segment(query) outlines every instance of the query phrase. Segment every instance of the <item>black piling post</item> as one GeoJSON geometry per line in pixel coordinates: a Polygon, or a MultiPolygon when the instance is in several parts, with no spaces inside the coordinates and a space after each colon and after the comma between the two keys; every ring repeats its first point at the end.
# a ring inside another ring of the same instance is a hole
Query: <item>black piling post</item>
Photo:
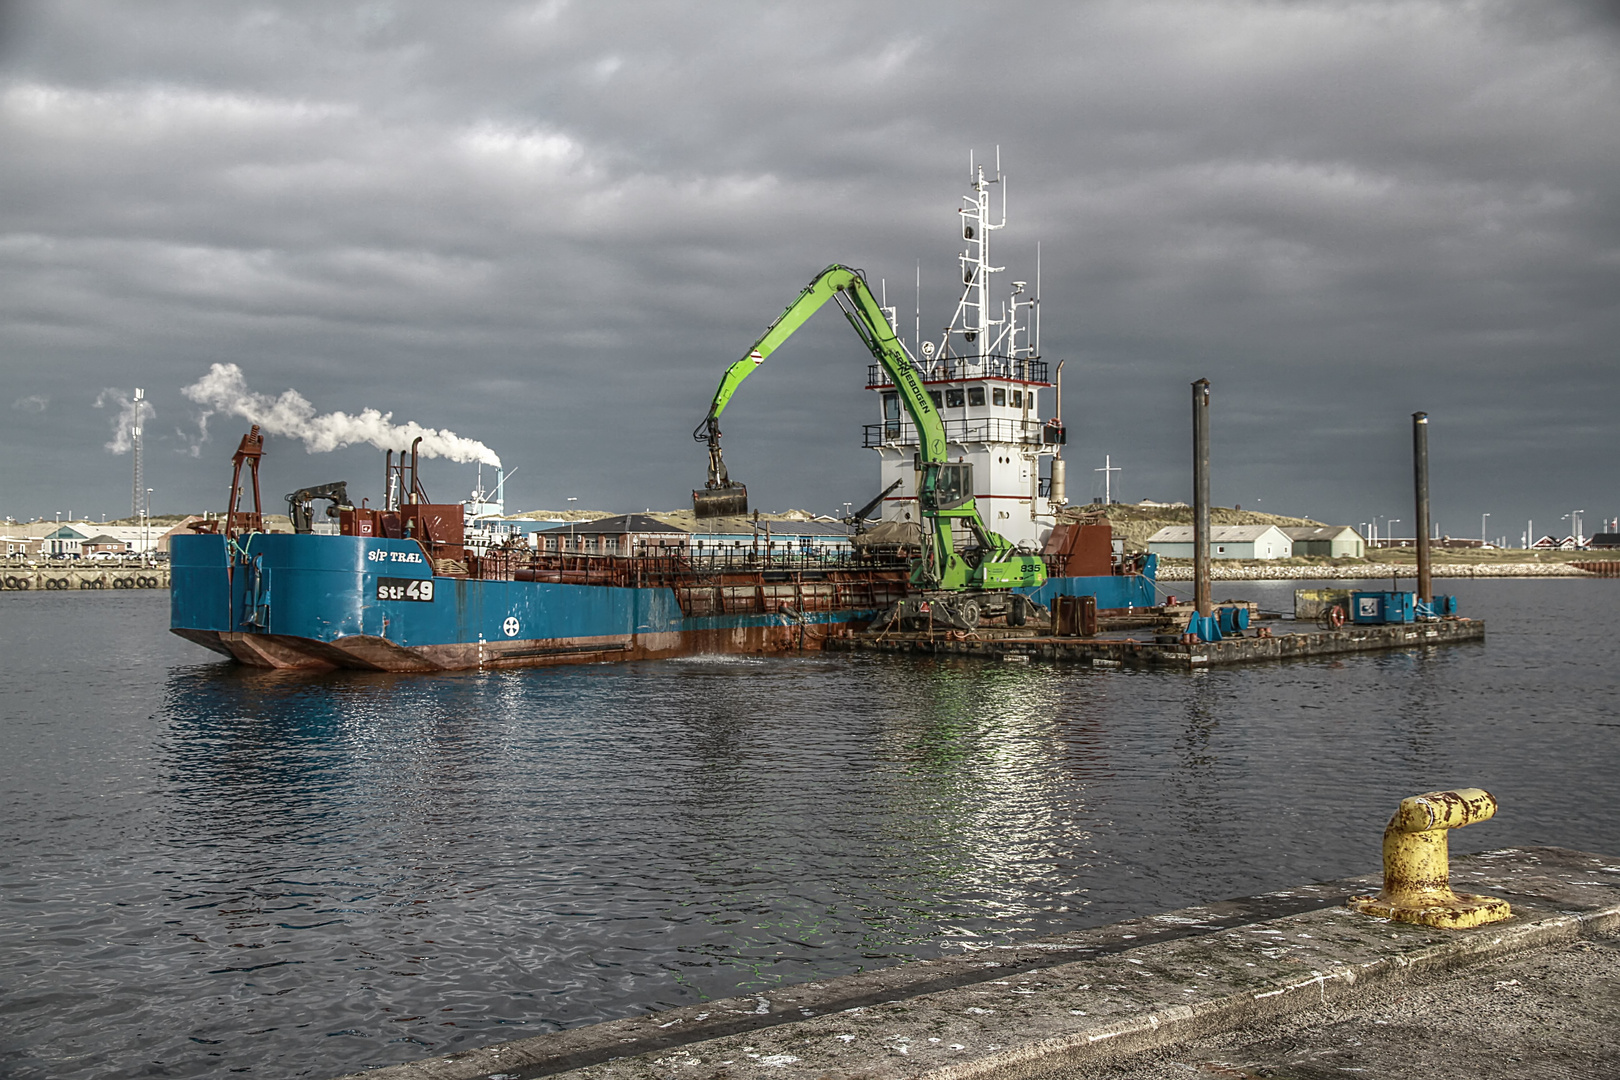
{"type": "Polygon", "coordinates": [[[1428,418],[1426,412],[1415,412],[1413,416],[1413,443],[1416,511],[1417,579],[1417,600],[1425,604],[1432,603],[1430,535],[1430,507],[1428,453],[1428,418]]]}
{"type": "Polygon", "coordinates": [[[1193,449],[1195,605],[1198,615],[1208,617],[1212,612],[1210,577],[1210,495],[1209,476],[1210,462],[1209,417],[1210,383],[1206,378],[1193,383],[1193,449]]]}

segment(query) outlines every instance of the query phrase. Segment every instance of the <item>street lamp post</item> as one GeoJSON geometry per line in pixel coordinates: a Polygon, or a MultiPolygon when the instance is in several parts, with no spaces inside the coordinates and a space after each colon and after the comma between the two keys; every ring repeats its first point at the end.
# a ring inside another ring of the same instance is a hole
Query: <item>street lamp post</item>
{"type": "MultiPolygon", "coordinates": [[[[571,552],[575,550],[575,520],[570,516],[569,548],[571,552]]],[[[567,497],[566,502],[571,503],[578,501],[577,497],[567,497]]],[[[570,515],[574,508],[569,507],[570,515]]]]}
{"type": "Polygon", "coordinates": [[[1391,518],[1387,520],[1387,528],[1388,532],[1387,545],[1392,547],[1396,542],[1396,534],[1394,526],[1402,520],[1391,518]]]}
{"type": "Polygon", "coordinates": [[[1488,545],[1486,538],[1486,522],[1491,513],[1483,513],[1481,523],[1481,545],[1482,549],[1488,545]]]}

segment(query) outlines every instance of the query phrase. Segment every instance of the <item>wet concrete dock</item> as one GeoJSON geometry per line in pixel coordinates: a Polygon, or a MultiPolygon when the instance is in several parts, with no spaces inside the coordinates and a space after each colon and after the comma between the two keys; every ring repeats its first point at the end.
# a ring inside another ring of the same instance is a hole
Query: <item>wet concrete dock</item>
{"type": "Polygon", "coordinates": [[[1031,1080],[1150,1080],[1213,1076],[1250,1080],[1321,1080],[1339,1078],[1461,1077],[1564,1080],[1620,1076],[1620,1049],[1613,1033],[1620,1030],[1620,933],[1595,932],[1591,937],[1479,962],[1436,983],[1370,987],[1288,1017],[1276,1018],[1122,1058],[1101,1059],[1080,1068],[1034,1068],[1023,1074],[1031,1080]]]}
{"type": "MultiPolygon", "coordinates": [[[[1620,859],[1554,848],[1500,850],[1453,860],[1453,885],[1506,898],[1514,906],[1512,919],[1470,930],[1442,930],[1377,919],[1346,908],[1348,897],[1378,890],[1380,874],[1196,907],[1093,929],[576,1029],[358,1074],[377,1080],[568,1077],[578,1080],[750,1080],[757,1077],[856,1080],[1187,1075],[1311,1077],[1367,1071],[1365,1062],[1395,1062],[1395,1067],[1367,1075],[1410,1075],[1404,1063],[1443,1058],[1445,1039],[1472,1038],[1478,1061],[1502,1064],[1543,1048],[1593,1076],[1620,1073],[1610,1017],[1620,1012],[1620,859]],[[1494,993],[1494,1011],[1474,999],[1494,993]],[[1540,1042],[1523,1040],[1532,1022],[1540,1042]]],[[[1467,1075],[1554,1075],[1533,1068],[1481,1070],[1467,1075]]]]}
{"type": "Polygon", "coordinates": [[[1227,637],[1218,642],[1157,641],[1151,633],[1140,636],[1061,637],[1035,632],[985,628],[971,633],[867,631],[829,639],[825,646],[830,650],[975,657],[994,660],[1035,660],[1069,662],[1095,667],[1165,668],[1186,670],[1260,661],[1320,657],[1360,652],[1419,647],[1484,640],[1486,624],[1481,620],[1449,618],[1430,622],[1381,625],[1353,625],[1334,630],[1304,629],[1294,632],[1281,631],[1262,636],[1252,629],[1242,637],[1227,637]]]}

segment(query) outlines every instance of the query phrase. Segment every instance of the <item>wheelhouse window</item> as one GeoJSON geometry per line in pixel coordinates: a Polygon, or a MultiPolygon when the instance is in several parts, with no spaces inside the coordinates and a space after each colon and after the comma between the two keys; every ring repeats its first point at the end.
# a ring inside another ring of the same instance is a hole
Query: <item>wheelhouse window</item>
{"type": "Polygon", "coordinates": [[[1007,392],[1005,388],[993,388],[991,395],[992,404],[996,406],[1005,406],[1007,403],[1007,392]]]}
{"type": "Polygon", "coordinates": [[[960,388],[945,390],[945,401],[946,407],[953,408],[963,407],[965,402],[964,391],[960,388]]]}
{"type": "Polygon", "coordinates": [[[1011,390],[1011,403],[1013,407],[1021,408],[1024,402],[1023,400],[1024,396],[1023,391],[1017,390],[1011,390]]]}
{"type": "Polygon", "coordinates": [[[936,390],[929,390],[928,394],[936,410],[943,407],[943,401],[941,392],[936,390]]]}
{"type": "Polygon", "coordinates": [[[985,405],[985,389],[982,387],[971,387],[967,389],[967,401],[969,406],[981,406],[985,405]]]}

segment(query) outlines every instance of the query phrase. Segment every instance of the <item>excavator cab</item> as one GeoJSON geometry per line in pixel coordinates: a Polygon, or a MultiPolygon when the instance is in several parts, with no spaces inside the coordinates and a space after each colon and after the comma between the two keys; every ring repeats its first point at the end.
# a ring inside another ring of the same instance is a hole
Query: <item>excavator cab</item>
{"type": "Polygon", "coordinates": [[[924,482],[922,491],[924,510],[939,511],[954,509],[973,497],[972,463],[947,463],[922,466],[935,470],[935,481],[931,487],[924,482]]]}

